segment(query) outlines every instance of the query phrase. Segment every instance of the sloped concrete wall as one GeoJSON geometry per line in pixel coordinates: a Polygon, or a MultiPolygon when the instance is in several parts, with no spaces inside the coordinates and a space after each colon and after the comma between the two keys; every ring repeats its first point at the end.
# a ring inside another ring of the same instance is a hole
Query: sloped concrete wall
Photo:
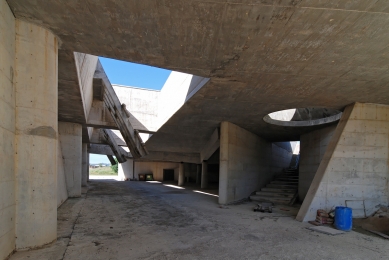
{"type": "Polygon", "coordinates": [[[298,188],[299,196],[299,200],[302,201],[304,200],[310,186],[312,182],[329,143],[336,128],[336,125],[334,125],[305,134],[301,136],[300,141],[301,148],[300,155],[299,178],[299,184],[298,188]]]}
{"type": "Polygon", "coordinates": [[[249,197],[251,193],[258,190],[263,187],[274,177],[270,165],[271,161],[272,145],[268,142],[256,135],[238,126],[228,122],[221,122],[221,128],[220,151],[220,167],[219,190],[219,203],[224,204],[249,197]]]}
{"type": "Polygon", "coordinates": [[[98,57],[93,55],[75,52],[74,55],[78,78],[80,90],[83,102],[82,103],[84,107],[85,118],[88,118],[92,106],[93,98],[93,78],[96,68],[98,57]]]}
{"type": "Polygon", "coordinates": [[[388,168],[389,158],[388,154],[389,146],[389,106],[373,104],[367,104],[357,103],[346,108],[329,144],[297,217],[297,220],[304,221],[314,220],[316,214],[316,210],[320,208],[328,210],[336,206],[345,206],[347,201],[353,205],[365,205],[365,210],[358,206],[353,208],[353,213],[354,217],[362,217],[373,213],[379,204],[388,205],[389,189],[389,173],[388,168]]]}
{"type": "Polygon", "coordinates": [[[14,140],[15,128],[15,92],[13,84],[13,75],[15,55],[15,19],[5,0],[0,0],[0,91],[0,259],[3,259],[11,253],[15,248],[15,181],[14,164],[15,144],[14,140]]]}

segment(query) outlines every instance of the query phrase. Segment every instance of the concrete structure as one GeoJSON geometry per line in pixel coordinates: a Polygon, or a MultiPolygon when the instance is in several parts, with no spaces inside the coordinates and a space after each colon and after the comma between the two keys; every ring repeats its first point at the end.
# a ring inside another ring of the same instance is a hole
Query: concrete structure
{"type": "Polygon", "coordinates": [[[58,126],[59,130],[59,136],[60,144],[62,152],[63,164],[65,175],[67,191],[69,197],[77,197],[81,196],[81,189],[83,165],[82,140],[82,126],[79,124],[59,122],[58,126]]]}
{"type": "Polygon", "coordinates": [[[348,206],[353,208],[353,217],[366,217],[375,212],[377,205],[388,205],[389,193],[388,187],[389,171],[389,159],[388,155],[389,149],[389,106],[385,105],[367,104],[356,103],[347,107],[338,126],[334,131],[308,192],[307,196],[296,219],[305,221],[314,219],[318,208],[328,210],[336,206],[348,206]]]}
{"type": "Polygon", "coordinates": [[[358,216],[367,216],[380,204],[388,204],[388,107],[389,103],[388,44],[389,11],[384,1],[274,1],[150,1],[92,2],[0,0],[0,251],[0,260],[17,250],[42,246],[56,239],[56,210],[67,198],[80,196],[82,184],[86,184],[86,171],[81,170],[87,156],[85,150],[115,156],[122,165],[118,168],[123,179],[137,179],[139,173],[153,173],[156,180],[163,180],[165,173],[183,186],[187,182],[199,182],[198,165],[202,164],[201,183],[202,188],[219,187],[219,203],[224,204],[244,199],[270,181],[292,162],[297,155],[289,141],[301,141],[299,194],[303,204],[297,219],[304,221],[312,219],[315,209],[322,208],[328,209],[337,205],[351,205],[358,216]],[[174,70],[160,92],[111,85],[97,56],[110,57],[174,70]],[[267,114],[291,108],[288,116],[281,116],[288,124],[273,124],[266,122],[267,114]]]}

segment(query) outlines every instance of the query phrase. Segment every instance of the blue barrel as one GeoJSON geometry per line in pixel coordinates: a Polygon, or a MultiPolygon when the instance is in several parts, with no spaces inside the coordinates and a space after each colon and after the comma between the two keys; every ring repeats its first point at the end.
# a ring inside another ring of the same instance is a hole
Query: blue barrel
{"type": "Polygon", "coordinates": [[[339,230],[346,231],[350,231],[352,228],[352,209],[347,207],[339,206],[338,205],[335,209],[335,220],[334,224],[337,229],[339,230]]]}

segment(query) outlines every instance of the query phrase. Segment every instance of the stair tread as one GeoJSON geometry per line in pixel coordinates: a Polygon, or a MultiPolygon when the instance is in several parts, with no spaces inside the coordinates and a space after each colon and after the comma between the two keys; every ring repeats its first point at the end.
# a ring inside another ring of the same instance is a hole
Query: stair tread
{"type": "Polygon", "coordinates": [[[291,189],[285,188],[287,189],[279,188],[273,188],[265,187],[260,189],[262,190],[260,191],[269,191],[284,192],[297,192],[297,189],[291,189]]]}
{"type": "Polygon", "coordinates": [[[293,187],[297,188],[299,186],[297,185],[293,185],[279,184],[275,184],[269,183],[271,184],[267,184],[266,187],[293,187]]]}
{"type": "Polygon", "coordinates": [[[269,193],[261,191],[258,192],[257,191],[255,195],[264,197],[281,198],[293,198],[295,194],[296,193],[269,193]]]}

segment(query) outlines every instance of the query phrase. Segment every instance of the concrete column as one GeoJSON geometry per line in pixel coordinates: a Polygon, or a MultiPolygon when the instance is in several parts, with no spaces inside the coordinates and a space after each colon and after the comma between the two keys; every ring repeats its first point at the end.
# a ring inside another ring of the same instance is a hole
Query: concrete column
{"type": "Polygon", "coordinates": [[[178,182],[178,186],[183,186],[184,184],[184,177],[185,179],[184,170],[184,163],[181,162],[179,165],[179,169],[178,182]]]}
{"type": "Polygon", "coordinates": [[[63,158],[64,169],[67,189],[69,197],[81,197],[82,161],[82,126],[79,124],[63,122],[59,122],[58,125],[59,137],[61,145],[63,158]]]}
{"type": "Polygon", "coordinates": [[[202,166],[201,164],[197,164],[196,180],[196,184],[200,184],[201,178],[201,170],[202,166]]]}
{"type": "Polygon", "coordinates": [[[14,80],[16,108],[15,121],[16,131],[15,138],[16,150],[15,154],[16,200],[16,221],[15,225],[16,249],[30,248],[45,245],[57,239],[57,159],[58,103],[58,49],[57,38],[49,31],[36,25],[20,20],[16,20],[15,26],[16,32],[14,80]]]}
{"type": "Polygon", "coordinates": [[[133,160],[131,159],[127,159],[127,161],[118,165],[118,175],[119,179],[124,181],[125,180],[129,180],[133,175],[133,160]]]}
{"type": "Polygon", "coordinates": [[[207,161],[204,160],[202,163],[201,180],[201,188],[204,189],[208,188],[208,165],[207,161]]]}
{"type": "Polygon", "coordinates": [[[88,144],[84,143],[82,145],[82,181],[81,183],[83,187],[86,187],[87,185],[89,164],[88,166],[88,155],[89,155],[87,151],[87,145],[88,144]]]}
{"type": "Polygon", "coordinates": [[[89,182],[90,169],[89,164],[90,166],[90,155],[91,154],[87,153],[87,182],[89,182]]]}

